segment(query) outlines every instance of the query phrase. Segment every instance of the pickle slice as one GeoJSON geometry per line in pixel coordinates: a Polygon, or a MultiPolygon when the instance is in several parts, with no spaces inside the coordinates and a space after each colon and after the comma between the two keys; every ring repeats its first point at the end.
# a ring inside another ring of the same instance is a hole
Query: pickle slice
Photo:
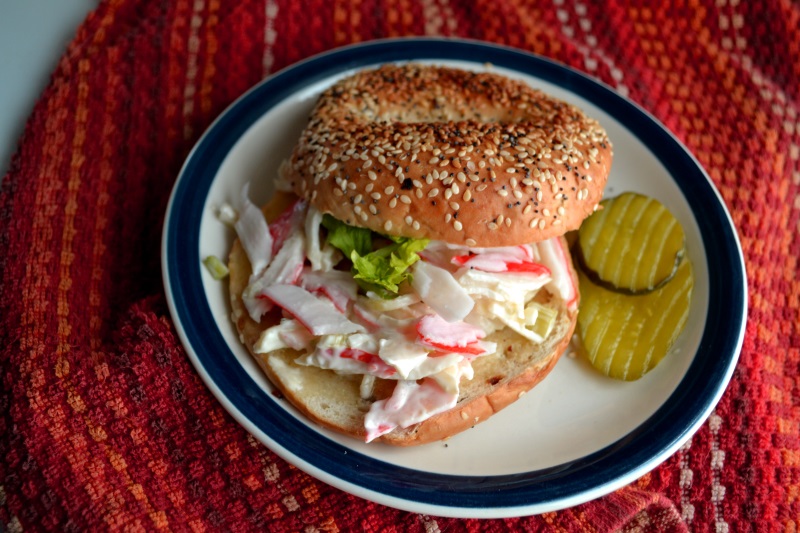
{"type": "Polygon", "coordinates": [[[676,218],[657,200],[637,193],[627,192],[613,198],[602,201],[603,209],[597,211],[585,220],[579,229],[576,255],[585,272],[594,282],[607,288],[633,294],[649,292],[661,286],[674,276],[684,254],[684,231],[676,218]]]}
{"type": "Polygon", "coordinates": [[[681,262],[673,279],[662,287],[647,294],[631,295],[609,290],[594,283],[579,269],[581,300],[578,322],[578,330],[585,353],[593,366],[606,375],[617,379],[629,381],[638,379],[651,370],[665,357],[684,328],[688,318],[694,281],[694,276],[691,262],[687,260],[681,262]]]}

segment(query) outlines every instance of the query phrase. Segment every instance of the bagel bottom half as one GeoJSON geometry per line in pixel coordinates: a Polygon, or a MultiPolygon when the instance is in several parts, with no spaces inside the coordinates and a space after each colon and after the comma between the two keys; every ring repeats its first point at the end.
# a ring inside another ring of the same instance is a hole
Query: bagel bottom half
{"type": "MultiPolygon", "coordinates": [[[[537,384],[551,371],[569,343],[576,324],[577,310],[569,310],[561,299],[543,289],[536,298],[558,310],[558,317],[549,337],[541,344],[533,343],[507,328],[492,334],[485,339],[497,343],[497,352],[476,358],[473,362],[474,375],[471,380],[461,379],[459,399],[455,407],[407,428],[399,428],[373,441],[400,446],[418,445],[446,439],[483,421],[515,401],[537,384]]],[[[324,427],[361,440],[365,439],[364,418],[372,402],[389,397],[394,387],[394,380],[376,379],[371,399],[361,399],[360,388],[362,376],[338,374],[334,371],[299,365],[294,362],[300,353],[288,348],[267,353],[255,353],[253,348],[262,331],[278,323],[282,315],[277,309],[262,317],[260,324],[251,319],[241,299],[252,269],[242,246],[237,239],[232,247],[229,259],[229,283],[233,320],[243,343],[280,394],[310,420],[324,427]]],[[[268,220],[273,220],[294,200],[294,195],[279,193],[262,209],[268,220]]],[[[577,286],[577,275],[571,267],[571,274],[577,286]]]]}

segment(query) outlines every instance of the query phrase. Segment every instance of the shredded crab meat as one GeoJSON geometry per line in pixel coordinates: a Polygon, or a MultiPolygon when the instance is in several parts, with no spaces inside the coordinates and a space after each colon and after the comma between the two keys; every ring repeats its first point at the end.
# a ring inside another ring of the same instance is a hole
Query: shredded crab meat
{"type": "Polygon", "coordinates": [[[423,302],[429,306],[447,321],[459,321],[464,319],[470,312],[474,306],[474,301],[448,270],[420,260],[413,266],[413,273],[412,286],[423,302]]]}
{"type": "Polygon", "coordinates": [[[391,397],[385,400],[380,400],[373,403],[365,418],[366,441],[369,442],[399,427],[404,428],[427,419],[434,415],[448,410],[456,405],[458,398],[458,393],[446,392],[435,379],[427,378],[420,382],[409,380],[403,380],[398,382],[391,397]]]}
{"type": "Polygon", "coordinates": [[[360,294],[352,272],[335,269],[343,255],[323,240],[322,214],[304,201],[297,201],[268,226],[260,210],[248,200],[248,187],[242,190],[236,229],[255,271],[242,297],[250,315],[256,320],[276,305],[289,317],[263,332],[256,346],[262,353],[290,347],[301,353],[294,362],[348,374],[362,375],[361,396],[371,396],[375,378],[396,380],[392,397],[374,402],[365,420],[367,442],[399,427],[408,427],[456,405],[460,380],[473,378],[472,359],[497,350],[496,344],[485,340],[487,334],[507,326],[533,340],[542,341],[532,329],[535,317],[527,306],[543,286],[570,302],[576,302],[577,292],[570,275],[567,256],[558,239],[532,245],[486,248],[466,247],[431,241],[411,268],[410,283],[397,298],[386,300],[373,293],[360,294]]]}
{"type": "Polygon", "coordinates": [[[315,336],[334,334],[343,334],[361,332],[365,331],[362,326],[351,321],[342,313],[336,309],[332,302],[326,299],[320,299],[304,289],[295,285],[272,285],[263,291],[264,295],[294,317],[315,336]]]}
{"type": "Polygon", "coordinates": [[[443,352],[452,352],[474,354],[483,353],[484,349],[477,342],[486,335],[481,328],[462,322],[448,322],[438,315],[426,315],[417,322],[416,329],[422,344],[443,352]]]}
{"type": "Polygon", "coordinates": [[[267,266],[272,258],[273,240],[266,221],[261,211],[249,198],[249,183],[243,186],[240,195],[238,207],[239,214],[234,226],[240,241],[250,262],[254,276],[258,276],[267,266]]]}
{"type": "Polygon", "coordinates": [[[335,270],[323,271],[316,271],[307,268],[303,270],[301,278],[300,285],[304,288],[312,292],[319,293],[330,299],[336,308],[341,312],[345,313],[348,309],[350,303],[356,300],[357,294],[357,285],[352,276],[349,272],[335,270]]]}
{"type": "Polygon", "coordinates": [[[571,310],[577,307],[578,290],[570,273],[570,269],[568,264],[569,258],[560,238],[554,238],[539,243],[539,248],[542,258],[542,263],[550,269],[553,274],[550,284],[552,292],[559,294],[571,310]]]}

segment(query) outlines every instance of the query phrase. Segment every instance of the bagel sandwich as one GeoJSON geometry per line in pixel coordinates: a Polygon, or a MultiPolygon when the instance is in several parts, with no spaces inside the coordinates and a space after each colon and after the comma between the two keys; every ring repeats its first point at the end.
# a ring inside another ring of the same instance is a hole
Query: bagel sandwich
{"type": "Polygon", "coordinates": [[[232,317],[242,341],[281,396],[314,423],[354,438],[401,446],[422,444],[445,439],[477,424],[518,399],[548,374],[568,345],[575,327],[579,298],[577,278],[564,236],[597,208],[612,164],[612,146],[603,127],[576,107],[500,74],[413,64],[391,64],[354,73],[322,92],[290,157],[281,166],[274,196],[262,209],[251,203],[246,186],[238,198],[237,236],[228,259],[232,317]]]}

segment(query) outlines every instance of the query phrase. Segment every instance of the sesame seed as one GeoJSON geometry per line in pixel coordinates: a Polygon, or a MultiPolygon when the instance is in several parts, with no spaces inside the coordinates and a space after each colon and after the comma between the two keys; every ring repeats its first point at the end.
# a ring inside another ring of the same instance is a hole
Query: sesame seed
{"type": "Polygon", "coordinates": [[[439,189],[437,188],[433,188],[428,192],[427,196],[430,198],[436,197],[439,193],[439,189]]]}
{"type": "Polygon", "coordinates": [[[559,206],[557,210],[558,215],[564,216],[563,215],[565,214],[565,210],[563,206],[559,206]]]}
{"type": "Polygon", "coordinates": [[[469,202],[472,197],[471,191],[468,189],[464,192],[463,199],[465,202],[469,202]]]}
{"type": "Polygon", "coordinates": [[[469,246],[475,246],[477,243],[474,239],[470,238],[465,239],[465,243],[469,246]]]}
{"type": "Polygon", "coordinates": [[[504,189],[501,189],[497,191],[497,194],[501,196],[501,197],[505,197],[508,195],[508,191],[504,189]]]}
{"type": "Polygon", "coordinates": [[[419,230],[420,229],[420,225],[418,221],[414,220],[416,221],[413,221],[412,226],[415,230],[419,230]]]}
{"type": "Polygon", "coordinates": [[[409,215],[407,215],[404,219],[404,220],[407,225],[411,225],[413,222],[413,218],[409,215]]]}
{"type": "Polygon", "coordinates": [[[521,191],[517,190],[513,190],[513,194],[515,197],[515,198],[519,199],[523,196],[521,191]]]}
{"type": "Polygon", "coordinates": [[[459,181],[463,183],[466,182],[466,176],[464,172],[458,172],[456,176],[459,181]]]}
{"type": "Polygon", "coordinates": [[[362,202],[363,198],[362,194],[358,194],[354,197],[353,202],[356,204],[358,204],[362,202]]]}
{"type": "Polygon", "coordinates": [[[391,220],[387,220],[384,224],[384,230],[388,232],[389,231],[392,229],[392,224],[391,220]]]}
{"type": "Polygon", "coordinates": [[[377,215],[377,209],[375,205],[373,204],[369,204],[368,209],[369,207],[369,211],[374,215],[377,215]]]}
{"type": "Polygon", "coordinates": [[[545,217],[549,217],[550,216],[550,212],[549,209],[545,209],[547,208],[543,209],[542,213],[545,217]]]}
{"type": "Polygon", "coordinates": [[[476,191],[480,192],[484,191],[487,187],[487,185],[486,184],[482,184],[476,187],[476,191]]]}
{"type": "Polygon", "coordinates": [[[529,204],[527,205],[526,205],[522,212],[526,215],[532,210],[532,206],[529,204]]]}
{"type": "Polygon", "coordinates": [[[452,193],[455,195],[459,194],[460,190],[460,189],[457,183],[453,183],[451,187],[452,193]]]}
{"type": "Polygon", "coordinates": [[[440,160],[439,159],[438,157],[432,157],[428,162],[428,164],[433,165],[438,164],[440,160]]]}
{"type": "Polygon", "coordinates": [[[449,204],[452,210],[457,211],[460,209],[460,205],[456,202],[450,202],[449,204]]]}
{"type": "Polygon", "coordinates": [[[394,187],[393,186],[389,186],[384,189],[384,193],[387,195],[391,195],[393,193],[394,189],[394,187]]]}
{"type": "Polygon", "coordinates": [[[539,230],[540,229],[544,229],[546,223],[544,219],[540,219],[538,223],[539,230]]]}
{"type": "Polygon", "coordinates": [[[414,192],[415,192],[415,196],[420,199],[423,197],[422,189],[417,188],[414,192]]]}
{"type": "Polygon", "coordinates": [[[448,200],[451,198],[452,194],[452,189],[447,189],[444,191],[444,195],[447,200],[448,200]]]}
{"type": "Polygon", "coordinates": [[[455,230],[457,231],[461,231],[463,227],[461,222],[457,220],[456,220],[453,225],[455,230]]]}
{"type": "Polygon", "coordinates": [[[397,198],[391,198],[391,199],[388,204],[390,208],[395,208],[397,204],[397,198]]]}
{"type": "Polygon", "coordinates": [[[536,200],[538,201],[542,201],[543,195],[542,191],[540,189],[536,194],[536,200]]]}
{"type": "Polygon", "coordinates": [[[369,172],[368,170],[368,178],[373,181],[377,180],[377,176],[375,172],[370,170],[369,172]]]}
{"type": "Polygon", "coordinates": [[[365,191],[368,193],[372,192],[374,188],[374,184],[372,183],[368,183],[365,187],[365,191]]]}
{"type": "Polygon", "coordinates": [[[489,222],[487,225],[488,228],[493,231],[494,229],[495,231],[498,227],[497,224],[493,222],[489,222]]]}
{"type": "Polygon", "coordinates": [[[502,225],[505,219],[504,214],[503,216],[502,214],[497,217],[497,223],[498,225],[502,225]]]}
{"type": "Polygon", "coordinates": [[[445,216],[445,223],[449,223],[452,218],[452,215],[449,213],[448,212],[445,216]]]}
{"type": "Polygon", "coordinates": [[[403,203],[408,205],[412,203],[412,200],[406,195],[401,195],[400,197],[400,201],[403,203]]]}
{"type": "Polygon", "coordinates": [[[536,228],[538,224],[538,219],[535,218],[530,221],[529,226],[531,228],[536,228]]]}
{"type": "Polygon", "coordinates": [[[505,219],[505,224],[508,228],[509,227],[512,225],[512,220],[510,217],[505,219]]]}

